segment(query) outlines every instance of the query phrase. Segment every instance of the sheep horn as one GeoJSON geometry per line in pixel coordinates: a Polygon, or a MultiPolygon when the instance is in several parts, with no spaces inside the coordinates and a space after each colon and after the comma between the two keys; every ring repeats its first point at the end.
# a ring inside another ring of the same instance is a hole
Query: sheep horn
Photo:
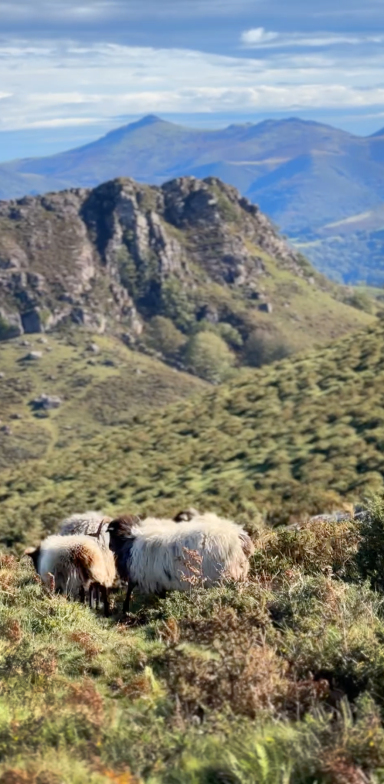
{"type": "Polygon", "coordinates": [[[110,519],[111,518],[106,517],[102,518],[102,519],[96,532],[89,532],[88,535],[97,538],[99,538],[101,533],[102,528],[104,524],[109,523],[110,519]]]}

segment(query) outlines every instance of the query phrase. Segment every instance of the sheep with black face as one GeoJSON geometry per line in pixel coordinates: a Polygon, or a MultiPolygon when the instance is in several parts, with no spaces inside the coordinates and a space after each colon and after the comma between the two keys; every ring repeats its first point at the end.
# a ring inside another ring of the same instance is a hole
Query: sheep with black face
{"type": "Polygon", "coordinates": [[[198,561],[202,583],[207,587],[217,584],[224,579],[242,581],[246,579],[249,569],[249,558],[254,549],[251,539],[241,527],[212,513],[197,515],[179,525],[175,524],[175,520],[148,518],[142,521],[129,515],[118,518],[109,523],[110,545],[116,557],[117,568],[121,579],[129,584],[123,610],[128,611],[131,592],[135,586],[141,593],[163,595],[167,590],[189,591],[195,572],[190,561],[198,561]]]}

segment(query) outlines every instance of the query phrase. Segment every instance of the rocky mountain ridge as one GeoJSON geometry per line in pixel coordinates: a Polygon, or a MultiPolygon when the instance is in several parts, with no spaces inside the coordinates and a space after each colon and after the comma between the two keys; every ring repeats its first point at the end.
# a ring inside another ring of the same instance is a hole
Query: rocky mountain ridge
{"type": "MultiPolygon", "coordinates": [[[[227,324],[238,330],[242,342],[257,328],[280,330],[283,324],[302,317],[290,309],[295,296],[303,303],[315,294],[325,298],[321,305],[335,307],[340,291],[315,272],[305,259],[280,237],[266,216],[233,188],[212,177],[202,181],[186,176],[156,187],[139,184],[129,179],[117,179],[91,190],[77,189],[0,203],[0,338],[5,339],[23,334],[43,332],[67,325],[78,325],[100,333],[107,331],[122,335],[131,346],[140,343],[147,324],[154,316],[163,315],[182,333],[187,334],[206,325],[227,324]],[[273,319],[265,320],[275,307],[273,319]]],[[[338,326],[316,337],[333,337],[353,327],[354,321],[369,317],[338,302],[338,326]]]]}
{"type": "MultiPolygon", "coordinates": [[[[336,231],[332,236],[332,242],[324,241],[323,233],[329,225],[381,208],[384,200],[384,137],[379,133],[371,137],[360,137],[327,125],[294,118],[233,125],[226,128],[211,130],[184,127],[154,116],[150,116],[111,131],[105,136],[84,146],[51,156],[11,161],[0,164],[0,198],[11,198],[74,187],[91,188],[116,177],[128,176],[144,183],[161,184],[173,178],[190,175],[200,178],[217,177],[234,186],[271,217],[298,247],[305,242],[305,252],[317,269],[336,280],[351,283],[369,280],[381,285],[383,272],[371,250],[372,236],[358,238],[359,248],[355,253],[356,238],[344,231],[336,231]]],[[[382,241],[379,237],[379,249],[382,257],[382,241]]],[[[375,231],[381,228],[381,223],[375,223],[375,231]]]]}

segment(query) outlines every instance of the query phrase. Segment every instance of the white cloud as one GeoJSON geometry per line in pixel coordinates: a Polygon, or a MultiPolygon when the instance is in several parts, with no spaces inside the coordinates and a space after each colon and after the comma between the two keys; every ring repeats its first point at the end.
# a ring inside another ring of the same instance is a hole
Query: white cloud
{"type": "MultiPolygon", "coordinates": [[[[362,58],[355,58],[352,49],[342,56],[335,50],[325,52],[296,50],[286,52],[266,49],[259,57],[230,57],[189,50],[123,46],[116,44],[80,45],[76,42],[36,44],[32,47],[23,41],[10,41],[0,49],[3,105],[0,115],[0,129],[71,126],[111,121],[116,116],[172,112],[176,113],[219,112],[237,113],[280,110],[298,112],[300,108],[355,107],[381,107],[384,103],[384,88],[383,84],[384,54],[379,50],[362,58]]],[[[260,41],[267,35],[261,28],[258,34],[260,41]]]]}
{"type": "Polygon", "coordinates": [[[384,35],[377,34],[368,35],[317,33],[308,34],[296,33],[289,34],[265,31],[264,28],[255,28],[243,32],[241,36],[241,42],[247,48],[275,48],[298,47],[323,47],[349,45],[359,45],[374,44],[381,45],[384,41],[384,35]]]}
{"type": "Polygon", "coordinates": [[[251,46],[261,44],[266,42],[270,42],[279,37],[278,33],[272,32],[267,32],[262,26],[257,28],[251,29],[243,33],[241,39],[243,43],[251,46]]]}
{"type": "Polygon", "coordinates": [[[37,121],[32,122],[27,126],[30,128],[51,128],[70,127],[74,127],[95,124],[93,123],[102,121],[101,119],[96,117],[92,118],[81,118],[75,117],[71,118],[65,117],[59,117],[54,119],[37,121]]]}

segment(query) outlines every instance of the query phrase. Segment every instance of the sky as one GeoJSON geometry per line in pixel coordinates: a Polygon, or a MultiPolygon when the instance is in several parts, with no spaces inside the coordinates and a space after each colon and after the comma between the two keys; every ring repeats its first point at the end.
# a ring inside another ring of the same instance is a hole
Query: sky
{"type": "Polygon", "coordinates": [[[0,160],[46,154],[73,147],[97,138],[113,128],[150,113],[191,126],[220,127],[232,123],[295,116],[332,124],[354,133],[366,135],[384,126],[384,0],[241,0],[65,0],[0,0],[0,160]]]}

